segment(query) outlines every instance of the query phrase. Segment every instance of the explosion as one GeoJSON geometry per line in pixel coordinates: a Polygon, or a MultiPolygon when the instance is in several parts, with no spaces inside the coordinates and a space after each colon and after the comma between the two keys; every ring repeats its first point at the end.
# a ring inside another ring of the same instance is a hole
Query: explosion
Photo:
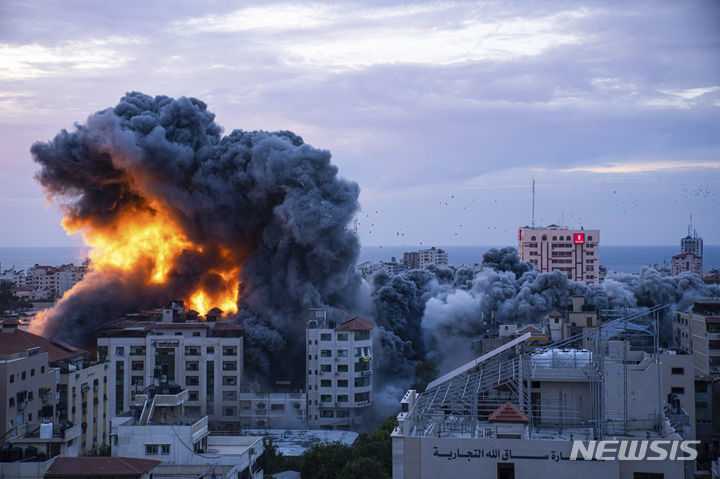
{"type": "Polygon", "coordinates": [[[51,201],[59,203],[67,233],[79,233],[90,248],[91,272],[48,311],[32,322],[34,331],[82,346],[91,346],[94,330],[126,313],[159,306],[175,299],[183,299],[188,307],[202,314],[217,306],[226,314],[236,314],[244,326],[247,361],[260,374],[266,374],[274,359],[296,355],[300,365],[304,347],[304,313],[311,306],[362,313],[361,280],[354,267],[360,249],[356,235],[347,227],[357,211],[358,185],[339,178],[328,151],[313,148],[292,132],[233,131],[225,137],[204,102],[193,98],[150,97],[140,93],[129,93],[114,107],[95,113],[71,132],[63,130],[50,142],[38,142],[30,148],[34,159],[41,167],[36,176],[51,201]]]}

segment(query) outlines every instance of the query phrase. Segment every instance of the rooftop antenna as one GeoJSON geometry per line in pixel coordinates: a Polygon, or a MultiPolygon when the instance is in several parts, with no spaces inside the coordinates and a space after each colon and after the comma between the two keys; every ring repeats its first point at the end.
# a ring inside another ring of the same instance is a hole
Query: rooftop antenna
{"type": "Polygon", "coordinates": [[[535,184],[534,175],[532,178],[532,215],[531,226],[534,230],[535,226],[535,184]]]}
{"type": "Polygon", "coordinates": [[[692,214],[690,211],[690,221],[688,227],[688,237],[691,237],[692,223],[692,214]]]}

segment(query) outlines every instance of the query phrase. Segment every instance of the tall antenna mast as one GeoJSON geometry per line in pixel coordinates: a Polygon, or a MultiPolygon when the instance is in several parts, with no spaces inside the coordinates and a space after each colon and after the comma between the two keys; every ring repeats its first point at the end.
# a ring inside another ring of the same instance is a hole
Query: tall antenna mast
{"type": "Polygon", "coordinates": [[[692,228],[692,214],[690,211],[690,221],[688,227],[688,237],[690,237],[693,235],[691,234],[692,228]]]}
{"type": "Polygon", "coordinates": [[[532,218],[531,227],[535,229],[535,182],[534,177],[533,175],[532,182],[532,218]]]}

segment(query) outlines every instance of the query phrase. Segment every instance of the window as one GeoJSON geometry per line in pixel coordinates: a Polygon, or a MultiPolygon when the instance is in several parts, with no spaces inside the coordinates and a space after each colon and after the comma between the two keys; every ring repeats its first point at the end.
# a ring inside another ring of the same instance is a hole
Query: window
{"type": "Polygon", "coordinates": [[[194,337],[198,337],[202,335],[201,334],[200,332],[192,332],[192,336],[194,337]]]}
{"type": "Polygon", "coordinates": [[[14,383],[15,379],[15,375],[13,374],[11,374],[9,379],[9,383],[14,383]]]}
{"type": "Polygon", "coordinates": [[[26,379],[26,373],[27,372],[23,371],[21,373],[21,379],[24,380],[26,379]]]}
{"type": "Polygon", "coordinates": [[[324,357],[327,358],[332,357],[332,351],[330,350],[326,350],[326,349],[320,351],[320,357],[324,357]]]}
{"type": "Polygon", "coordinates": [[[337,372],[348,372],[348,365],[346,364],[338,364],[337,367],[337,372]]]}
{"type": "Polygon", "coordinates": [[[365,376],[363,377],[355,378],[354,381],[354,386],[357,387],[365,387],[370,386],[370,378],[369,376],[365,376]]]}
{"type": "Polygon", "coordinates": [[[671,393],[678,394],[684,394],[685,392],[684,387],[671,387],[671,393]]]}
{"type": "Polygon", "coordinates": [[[158,445],[154,444],[146,444],[145,447],[145,454],[148,455],[157,455],[158,453],[158,445]]]}
{"type": "Polygon", "coordinates": [[[676,375],[683,375],[684,373],[684,368],[680,367],[672,367],[671,370],[671,374],[676,375]]]}
{"type": "Polygon", "coordinates": [[[337,340],[340,341],[347,341],[348,339],[348,334],[346,333],[338,333],[337,336],[337,340]]]}
{"type": "Polygon", "coordinates": [[[332,402],[332,396],[330,395],[321,395],[320,397],[320,401],[323,402],[332,402]]]}
{"type": "Polygon", "coordinates": [[[232,346],[223,346],[223,355],[232,356],[236,355],[237,353],[236,347],[232,346]]]}
{"type": "Polygon", "coordinates": [[[174,335],[178,336],[182,336],[184,334],[181,332],[175,332],[174,335]]]}
{"type": "Polygon", "coordinates": [[[43,366],[41,366],[40,371],[41,369],[41,374],[44,373],[45,373],[45,367],[43,366]]]}
{"type": "Polygon", "coordinates": [[[169,455],[170,453],[170,445],[168,444],[165,444],[161,445],[161,454],[164,455],[169,455]]]}
{"type": "Polygon", "coordinates": [[[199,369],[199,362],[197,361],[186,361],[186,371],[198,371],[199,369]]]}
{"type": "Polygon", "coordinates": [[[337,357],[340,358],[347,358],[348,356],[348,350],[346,349],[342,349],[337,351],[337,357]]]}
{"type": "Polygon", "coordinates": [[[320,367],[320,371],[326,373],[332,372],[332,366],[329,364],[321,364],[320,367]]]}
{"type": "Polygon", "coordinates": [[[237,392],[235,391],[223,391],[223,401],[236,401],[237,399],[237,392]]]}
{"type": "Polygon", "coordinates": [[[224,361],[223,364],[223,371],[236,371],[237,369],[237,362],[233,361],[224,361]]]}
{"type": "Polygon", "coordinates": [[[15,406],[15,399],[16,398],[12,397],[10,398],[9,399],[9,407],[11,408],[15,406]]]}
{"type": "Polygon", "coordinates": [[[131,355],[135,355],[144,356],[145,354],[145,346],[132,346],[131,345],[129,354],[131,355]]]}
{"type": "Polygon", "coordinates": [[[320,417],[323,418],[332,418],[333,416],[333,410],[329,409],[330,410],[326,409],[325,410],[321,409],[320,412],[320,417]]]}
{"type": "Polygon", "coordinates": [[[185,385],[188,386],[192,386],[199,385],[199,377],[197,376],[186,376],[185,381],[185,385]]]}
{"type": "Polygon", "coordinates": [[[223,386],[233,386],[237,384],[237,378],[234,376],[223,376],[223,386]]]}
{"type": "Polygon", "coordinates": [[[696,401],[695,404],[696,409],[707,409],[708,405],[709,404],[705,401],[696,401]]]}
{"type": "Polygon", "coordinates": [[[116,355],[120,356],[124,356],[124,347],[116,347],[116,355]]]}
{"type": "Polygon", "coordinates": [[[142,361],[132,361],[131,364],[131,369],[134,371],[140,371],[144,369],[144,362],[142,361]]]}
{"type": "Polygon", "coordinates": [[[707,392],[707,383],[702,381],[696,381],[695,384],[695,391],[698,392],[707,392]]]}
{"type": "Polygon", "coordinates": [[[214,354],[214,347],[210,346],[209,345],[206,349],[206,353],[209,354],[214,354]]]}
{"type": "Polygon", "coordinates": [[[369,401],[370,397],[370,393],[368,392],[365,392],[361,393],[355,393],[355,402],[360,402],[369,401]]]}
{"type": "Polygon", "coordinates": [[[332,335],[328,333],[324,333],[320,335],[320,340],[323,341],[331,341],[332,339],[332,335]]]}
{"type": "Polygon", "coordinates": [[[98,360],[102,362],[106,360],[107,359],[108,351],[108,347],[106,346],[98,346],[97,348],[98,360]]]}
{"type": "Polygon", "coordinates": [[[336,411],[336,417],[341,418],[347,418],[350,416],[349,412],[351,412],[347,409],[339,409],[337,410],[336,411]]]}
{"type": "Polygon", "coordinates": [[[344,379],[339,379],[337,382],[337,387],[348,387],[348,380],[344,379]]]}
{"type": "Polygon", "coordinates": [[[225,408],[224,409],[224,415],[227,416],[235,416],[235,408],[231,407],[227,407],[225,408]]]}
{"type": "Polygon", "coordinates": [[[132,376],[131,379],[131,384],[135,386],[143,386],[144,380],[143,376],[132,376]]]}
{"type": "Polygon", "coordinates": [[[542,241],[546,241],[547,239],[547,235],[542,235],[542,241]]]}
{"type": "Polygon", "coordinates": [[[354,334],[354,339],[357,341],[362,340],[366,340],[370,339],[370,332],[371,331],[368,330],[364,331],[356,331],[354,334]]]}
{"type": "Polygon", "coordinates": [[[322,381],[321,379],[320,386],[323,387],[332,387],[332,381],[328,379],[323,379],[322,381]]]}
{"type": "Polygon", "coordinates": [[[35,370],[33,367],[30,371],[30,375],[31,377],[35,376],[35,370]]]}
{"type": "Polygon", "coordinates": [[[188,356],[199,356],[200,354],[200,347],[196,346],[185,346],[185,355],[188,356]]]}

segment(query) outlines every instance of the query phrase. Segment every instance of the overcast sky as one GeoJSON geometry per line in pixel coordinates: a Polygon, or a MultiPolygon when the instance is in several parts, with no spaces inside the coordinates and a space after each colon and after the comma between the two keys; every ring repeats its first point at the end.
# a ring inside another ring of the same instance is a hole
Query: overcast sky
{"type": "Polygon", "coordinates": [[[32,178],[37,169],[28,152],[33,141],[46,140],[98,110],[115,105],[125,92],[136,90],[152,95],[193,96],[206,102],[227,134],[234,129],[293,130],[313,146],[330,150],[342,176],[360,183],[362,208],[357,229],[365,245],[429,245],[516,244],[517,227],[531,223],[531,180],[536,179],[536,223],[600,228],[602,244],[676,244],[686,232],[689,212],[706,244],[720,244],[720,1],[585,2],[569,1],[284,3],[256,2],[96,2],[0,1],[0,246],[81,245],[81,239],[64,235],[58,212],[32,178]]]}

